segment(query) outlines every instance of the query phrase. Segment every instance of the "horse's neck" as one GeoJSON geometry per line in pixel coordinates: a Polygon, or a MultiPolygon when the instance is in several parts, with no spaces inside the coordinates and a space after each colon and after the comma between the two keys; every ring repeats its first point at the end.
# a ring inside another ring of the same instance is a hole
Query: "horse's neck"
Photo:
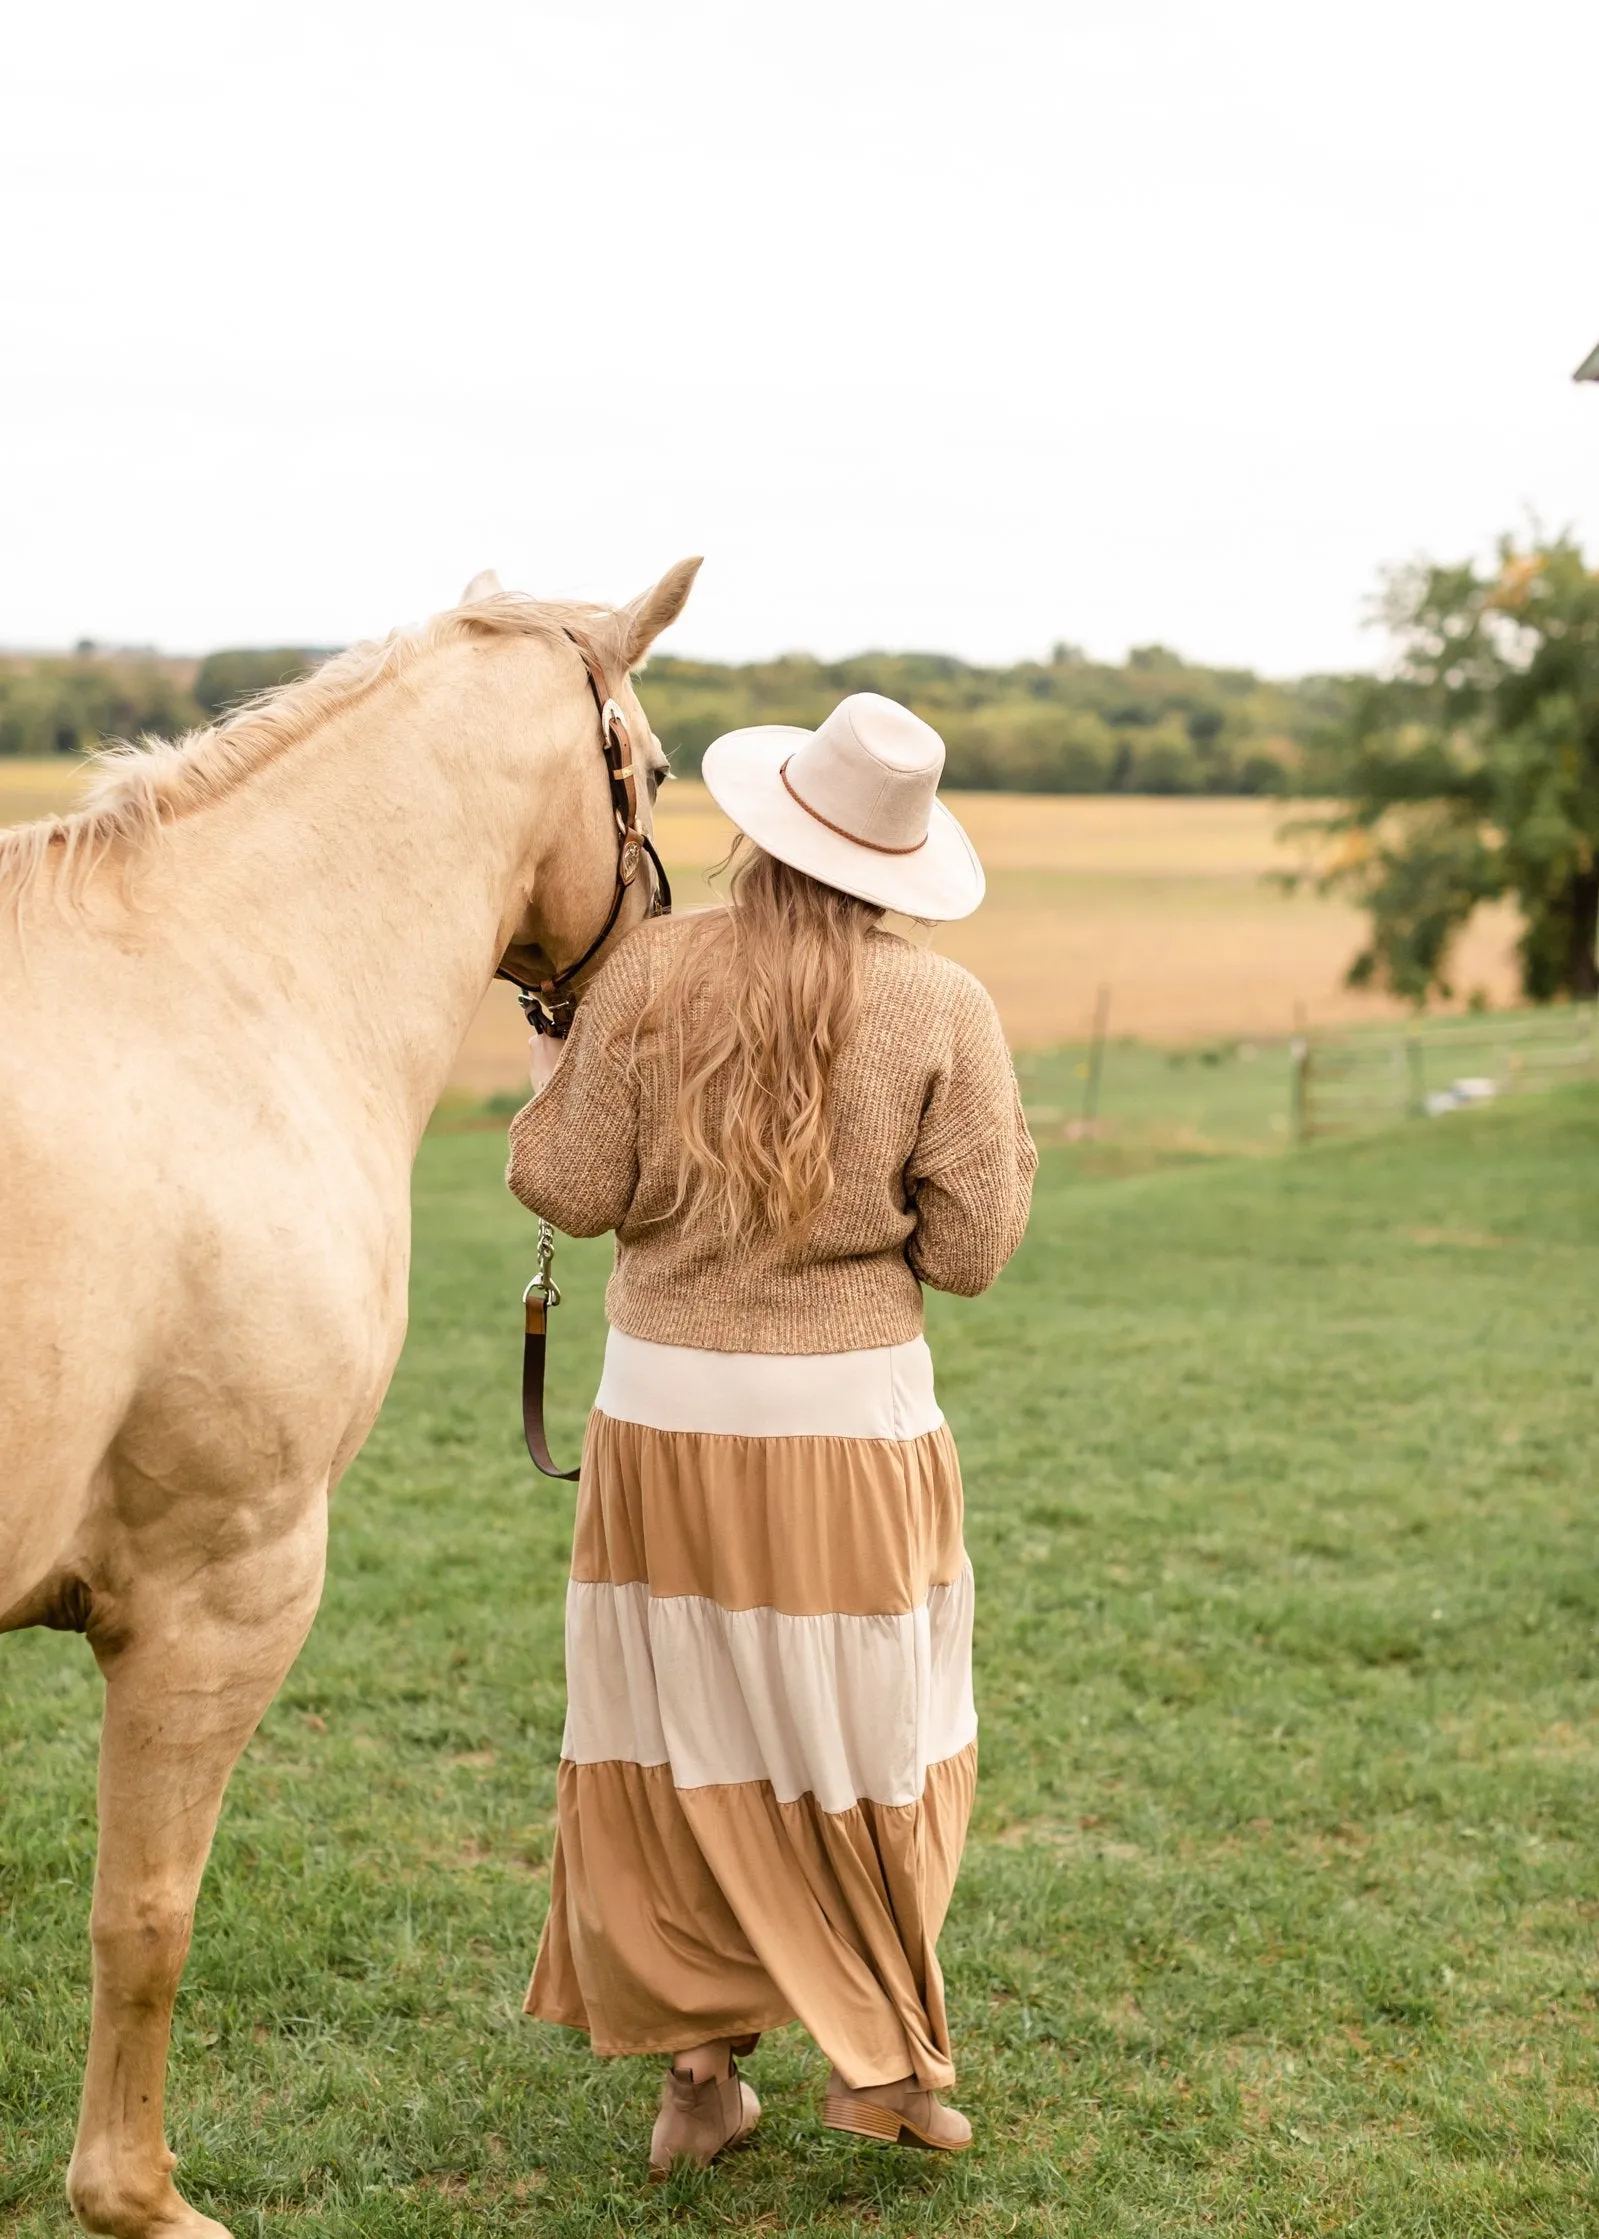
{"type": "Polygon", "coordinates": [[[413,1143],[426,1121],[522,904],[517,877],[534,852],[536,833],[574,831],[575,760],[565,736],[575,726],[573,688],[538,640],[447,647],[405,678],[382,685],[264,764],[221,799],[173,824],[166,840],[167,894],[191,941],[201,941],[223,990],[303,1053],[308,1043],[331,1056],[330,1074],[374,1125],[393,1124],[413,1143]]]}

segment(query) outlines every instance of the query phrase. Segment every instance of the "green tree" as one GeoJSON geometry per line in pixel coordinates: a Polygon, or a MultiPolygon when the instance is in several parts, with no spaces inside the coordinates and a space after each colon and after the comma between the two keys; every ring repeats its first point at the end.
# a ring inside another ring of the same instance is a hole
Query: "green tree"
{"type": "Polygon", "coordinates": [[[1449,961],[1458,933],[1482,902],[1513,896],[1524,920],[1519,949],[1523,990],[1534,1001],[1599,995],[1599,578],[1569,535],[1520,546],[1504,538],[1494,568],[1423,565],[1390,578],[1384,611],[1399,653],[1392,676],[1363,685],[1336,742],[1312,760],[1304,782],[1341,803],[1336,812],[1303,823],[1334,842],[1320,883],[1353,894],[1370,913],[1370,941],[1350,970],[1351,982],[1381,984],[1421,1005],[1435,991],[1450,994],[1449,961]]]}
{"type": "Polygon", "coordinates": [[[193,687],[194,697],[205,714],[212,719],[263,691],[302,676],[322,655],[316,652],[293,648],[217,650],[200,663],[193,687]]]}
{"type": "Polygon", "coordinates": [[[680,772],[694,774],[707,743],[723,731],[754,723],[817,724],[844,693],[875,689],[911,706],[943,734],[948,750],[947,776],[952,786],[1037,792],[1223,794],[1287,792],[1306,743],[1322,725],[1330,698],[1342,709],[1342,679],[1277,684],[1246,671],[1198,668],[1161,646],[1138,647],[1123,666],[1095,663],[1063,640],[1046,663],[1026,662],[1004,669],[976,667],[944,654],[871,652],[825,664],[800,654],[737,667],[660,655],[650,662],[644,694],[652,719],[680,772]]]}
{"type": "Polygon", "coordinates": [[[200,715],[186,687],[187,666],[153,657],[97,654],[91,651],[63,657],[11,657],[0,661],[0,755],[41,756],[90,750],[110,738],[178,734],[194,726],[200,715]]]}

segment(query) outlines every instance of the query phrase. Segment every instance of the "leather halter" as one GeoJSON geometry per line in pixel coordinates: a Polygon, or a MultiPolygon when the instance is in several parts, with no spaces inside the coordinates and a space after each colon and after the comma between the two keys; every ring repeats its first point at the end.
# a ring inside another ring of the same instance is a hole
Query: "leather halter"
{"type": "MultiPolygon", "coordinates": [[[[503,962],[494,975],[511,983],[533,1031],[563,1039],[570,1030],[578,1000],[570,985],[603,948],[615,927],[628,891],[646,858],[651,866],[652,891],[649,917],[671,913],[670,881],[651,840],[639,823],[637,774],[626,721],[615,700],[606,693],[604,671],[591,644],[569,628],[564,632],[582,659],[599,718],[611,805],[619,836],[613,900],[598,934],[574,962],[542,982],[530,983],[503,962]]],[[[539,1220],[538,1271],[524,1294],[525,1323],[522,1392],[524,1434],[530,1457],[544,1476],[574,1482],[581,1472],[559,1470],[550,1455],[544,1423],[544,1385],[549,1311],[560,1302],[560,1294],[551,1274],[554,1236],[548,1221],[539,1220]]]]}
{"type": "Polygon", "coordinates": [[[616,701],[604,690],[605,672],[591,644],[569,627],[564,633],[582,658],[590,692],[598,713],[612,810],[619,835],[614,895],[607,916],[596,937],[573,963],[543,981],[531,982],[502,962],[494,975],[511,983],[533,1031],[563,1039],[570,1029],[578,1002],[570,985],[594,959],[613,933],[628,892],[645,858],[651,866],[652,894],[648,917],[670,914],[672,899],[669,879],[652,841],[639,822],[637,771],[626,721],[616,701]]]}

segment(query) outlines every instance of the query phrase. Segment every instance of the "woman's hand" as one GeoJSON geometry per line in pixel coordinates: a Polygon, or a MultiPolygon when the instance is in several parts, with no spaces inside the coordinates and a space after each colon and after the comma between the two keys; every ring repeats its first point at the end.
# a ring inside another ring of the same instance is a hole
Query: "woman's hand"
{"type": "Polygon", "coordinates": [[[548,1035],[535,1034],[530,1037],[530,1077],[535,1098],[547,1086],[565,1057],[567,1046],[566,1039],[548,1035]]]}

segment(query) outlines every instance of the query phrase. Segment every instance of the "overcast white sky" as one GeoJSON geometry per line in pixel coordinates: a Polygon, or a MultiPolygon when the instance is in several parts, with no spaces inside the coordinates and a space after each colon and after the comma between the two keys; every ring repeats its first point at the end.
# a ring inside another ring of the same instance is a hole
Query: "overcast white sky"
{"type": "Polygon", "coordinates": [[[1599,337],[1599,8],[1590,0],[1177,0],[481,0],[455,9],[407,0],[60,0],[8,16],[0,95],[0,644],[340,642],[446,604],[486,564],[518,588],[624,597],[692,550],[707,566],[673,649],[727,657],[909,645],[1010,660],[1067,637],[1106,657],[1147,639],[1278,673],[1375,661],[1381,646],[1359,624],[1380,565],[1421,551],[1459,557],[1535,511],[1599,540],[1599,393],[1568,378],[1599,337]]]}

